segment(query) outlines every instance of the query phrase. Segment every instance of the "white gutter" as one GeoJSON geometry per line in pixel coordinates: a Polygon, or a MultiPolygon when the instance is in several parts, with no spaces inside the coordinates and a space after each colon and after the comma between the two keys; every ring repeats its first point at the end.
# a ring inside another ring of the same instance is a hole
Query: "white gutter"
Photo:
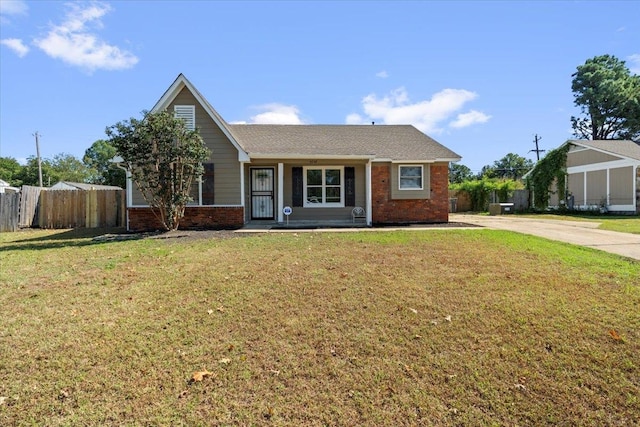
{"type": "Polygon", "coordinates": [[[337,160],[372,160],[376,157],[373,155],[346,155],[324,154],[307,154],[293,153],[295,154],[287,153],[274,154],[254,153],[249,153],[250,160],[265,159],[271,160],[276,159],[299,160],[317,159],[320,160],[324,159],[337,160]]]}

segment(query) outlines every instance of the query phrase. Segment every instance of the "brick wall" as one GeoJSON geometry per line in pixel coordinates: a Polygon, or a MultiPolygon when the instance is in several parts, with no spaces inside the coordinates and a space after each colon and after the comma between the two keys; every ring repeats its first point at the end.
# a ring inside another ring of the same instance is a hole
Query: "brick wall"
{"type": "MultiPolygon", "coordinates": [[[[235,229],[244,226],[244,211],[242,207],[186,207],[184,217],[180,220],[179,229],[235,229]]],[[[151,231],[164,229],[149,208],[128,208],[129,222],[129,230],[134,231],[151,231]]]]}
{"type": "Polygon", "coordinates": [[[431,199],[423,199],[397,200],[391,199],[390,185],[391,181],[391,164],[372,165],[372,220],[374,224],[411,223],[437,223],[448,222],[449,199],[448,194],[448,166],[445,162],[441,164],[432,164],[430,172],[431,199]]]}

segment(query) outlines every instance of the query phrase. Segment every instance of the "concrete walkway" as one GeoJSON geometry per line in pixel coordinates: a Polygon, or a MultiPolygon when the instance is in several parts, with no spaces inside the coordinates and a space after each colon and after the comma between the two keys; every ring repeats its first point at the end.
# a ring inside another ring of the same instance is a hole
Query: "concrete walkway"
{"type": "Polygon", "coordinates": [[[450,221],[471,224],[492,229],[512,231],[588,247],[640,260],[640,235],[596,229],[599,224],[595,222],[554,220],[518,217],[513,215],[489,216],[484,215],[450,214],[450,221]]]}

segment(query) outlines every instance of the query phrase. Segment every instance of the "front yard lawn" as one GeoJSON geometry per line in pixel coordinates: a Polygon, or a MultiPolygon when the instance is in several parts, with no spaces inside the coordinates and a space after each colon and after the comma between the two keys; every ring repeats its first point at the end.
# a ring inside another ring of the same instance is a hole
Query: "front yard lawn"
{"type": "Polygon", "coordinates": [[[69,231],[2,232],[0,240],[0,425],[267,425],[282,426],[373,425],[639,425],[640,419],[640,263],[597,251],[508,232],[485,230],[431,230],[427,231],[269,234],[207,239],[181,238],[94,242],[90,235],[69,231]]]}

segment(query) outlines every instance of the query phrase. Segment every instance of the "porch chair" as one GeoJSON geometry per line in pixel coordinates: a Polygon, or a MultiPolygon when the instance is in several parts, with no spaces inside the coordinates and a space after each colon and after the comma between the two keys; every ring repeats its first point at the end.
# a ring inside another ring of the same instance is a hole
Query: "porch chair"
{"type": "Polygon", "coordinates": [[[356,219],[362,219],[366,221],[366,213],[363,207],[354,207],[351,212],[352,218],[352,222],[355,223],[356,219]]]}

